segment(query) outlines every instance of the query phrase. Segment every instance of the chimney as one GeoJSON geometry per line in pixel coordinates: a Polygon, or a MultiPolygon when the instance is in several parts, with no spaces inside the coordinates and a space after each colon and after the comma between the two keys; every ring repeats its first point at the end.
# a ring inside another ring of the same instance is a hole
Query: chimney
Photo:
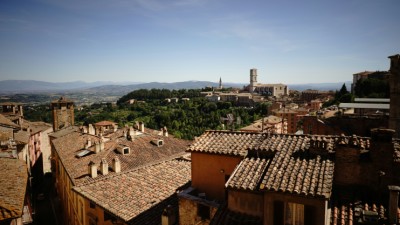
{"type": "Polygon", "coordinates": [[[81,133],[86,133],[84,134],[88,133],[88,128],[86,126],[82,126],[81,129],[81,133]]]}
{"type": "Polygon", "coordinates": [[[162,132],[163,130],[163,136],[168,137],[168,131],[166,126],[164,126],[162,132]]]}
{"type": "Polygon", "coordinates": [[[119,125],[115,124],[113,126],[113,132],[116,132],[118,130],[118,126],[119,125]]]}
{"type": "Polygon", "coordinates": [[[144,133],[144,128],[145,130],[144,126],[144,123],[143,122],[139,122],[139,128],[140,132],[144,133]]]}
{"type": "Polygon", "coordinates": [[[135,131],[133,127],[131,126],[130,126],[128,131],[128,135],[131,136],[132,139],[135,135],[135,131]]]}
{"type": "Polygon", "coordinates": [[[92,135],[95,135],[95,130],[92,124],[89,124],[88,129],[88,133],[92,135]]]}
{"type": "Polygon", "coordinates": [[[391,143],[392,141],[392,139],[395,133],[395,130],[390,129],[374,128],[375,129],[371,129],[371,137],[373,141],[378,142],[382,142],[391,143]]]}
{"type": "Polygon", "coordinates": [[[100,165],[100,170],[103,175],[107,175],[108,173],[108,164],[105,158],[102,158],[100,165]]]}
{"type": "Polygon", "coordinates": [[[23,117],[23,109],[22,105],[19,105],[18,107],[18,111],[20,116],[23,117]]]}
{"type": "Polygon", "coordinates": [[[127,131],[123,130],[123,135],[126,139],[127,137],[127,131]]]}
{"type": "Polygon", "coordinates": [[[91,161],[88,165],[88,171],[89,173],[92,178],[96,178],[97,176],[97,167],[93,161],[91,161]]]}
{"type": "Polygon", "coordinates": [[[96,142],[95,147],[95,152],[96,154],[100,152],[104,151],[104,143],[101,139],[99,142],[96,142]]]}
{"type": "Polygon", "coordinates": [[[390,194],[389,197],[389,203],[388,212],[389,220],[389,224],[398,224],[398,214],[397,216],[398,210],[399,197],[400,187],[398,186],[388,186],[390,194]]]}
{"type": "Polygon", "coordinates": [[[112,163],[112,168],[115,173],[119,173],[121,170],[121,164],[118,157],[114,157],[116,158],[113,158],[112,163]]]}
{"type": "Polygon", "coordinates": [[[86,142],[85,148],[88,149],[92,146],[91,141],[91,139],[87,139],[87,144],[86,142]]]}

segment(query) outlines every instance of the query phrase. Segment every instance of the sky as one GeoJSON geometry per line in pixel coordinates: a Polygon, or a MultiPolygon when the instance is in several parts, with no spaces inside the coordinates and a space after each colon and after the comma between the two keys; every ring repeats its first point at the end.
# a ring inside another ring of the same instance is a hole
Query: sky
{"type": "Polygon", "coordinates": [[[0,0],[0,80],[35,80],[53,82],[85,81],[136,82],[176,82],[193,80],[218,82],[221,76],[223,82],[248,83],[250,68],[258,68],[258,82],[295,84],[352,81],[352,74],[368,70],[373,71],[390,69],[388,56],[400,53],[400,26],[398,18],[400,6],[400,0],[248,0],[55,0],[0,0]]]}

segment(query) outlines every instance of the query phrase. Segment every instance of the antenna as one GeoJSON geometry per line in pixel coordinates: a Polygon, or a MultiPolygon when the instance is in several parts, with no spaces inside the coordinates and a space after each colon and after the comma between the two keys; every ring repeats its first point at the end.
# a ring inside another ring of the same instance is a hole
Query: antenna
{"type": "Polygon", "coordinates": [[[241,124],[241,118],[239,116],[235,119],[234,115],[232,114],[227,114],[227,117],[226,118],[222,117],[221,116],[220,120],[224,128],[224,122],[226,122],[226,127],[228,130],[230,126],[231,131],[233,131],[235,127],[235,122],[236,120],[236,124],[239,125],[241,124]]]}

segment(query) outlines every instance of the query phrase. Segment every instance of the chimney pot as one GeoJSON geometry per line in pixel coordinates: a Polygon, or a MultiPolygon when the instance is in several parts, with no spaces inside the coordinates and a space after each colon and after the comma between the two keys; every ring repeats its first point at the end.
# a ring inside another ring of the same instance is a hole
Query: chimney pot
{"type": "Polygon", "coordinates": [[[107,175],[108,173],[108,164],[105,158],[102,158],[100,165],[101,172],[103,175],[107,175]]]}
{"type": "Polygon", "coordinates": [[[143,134],[144,132],[145,127],[144,129],[144,123],[143,122],[139,122],[139,129],[143,134]]]}
{"type": "Polygon", "coordinates": [[[113,158],[112,162],[112,166],[113,170],[115,173],[119,173],[121,170],[121,165],[120,161],[118,157],[114,157],[116,158],[113,158]]]}
{"type": "Polygon", "coordinates": [[[92,178],[96,178],[97,176],[97,168],[96,164],[92,161],[88,164],[88,167],[89,173],[92,178]]]}
{"type": "Polygon", "coordinates": [[[92,146],[91,139],[87,139],[87,142],[85,148],[88,149],[92,146]]]}
{"type": "Polygon", "coordinates": [[[163,136],[168,137],[168,131],[166,126],[164,126],[163,129],[163,136]]]}
{"type": "Polygon", "coordinates": [[[88,133],[92,135],[95,135],[95,130],[92,124],[89,124],[88,129],[88,133]]]}

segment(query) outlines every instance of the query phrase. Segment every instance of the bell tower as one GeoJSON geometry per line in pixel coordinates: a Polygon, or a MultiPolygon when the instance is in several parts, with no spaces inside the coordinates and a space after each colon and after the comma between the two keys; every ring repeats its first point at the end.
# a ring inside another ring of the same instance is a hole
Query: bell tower
{"type": "Polygon", "coordinates": [[[253,93],[254,90],[257,83],[257,69],[253,68],[254,69],[250,69],[250,83],[249,90],[250,88],[249,92],[252,93],[253,93]]]}
{"type": "Polygon", "coordinates": [[[399,138],[400,136],[400,76],[399,72],[400,68],[399,62],[400,64],[400,56],[398,53],[397,55],[389,56],[390,62],[390,71],[389,69],[390,75],[389,81],[390,85],[390,107],[389,124],[389,128],[395,130],[395,132],[394,137],[399,138]]]}
{"type": "Polygon", "coordinates": [[[73,126],[74,124],[74,102],[63,97],[61,97],[61,98],[52,102],[51,103],[51,107],[53,119],[53,130],[56,131],[61,129],[65,127],[73,126]]]}

